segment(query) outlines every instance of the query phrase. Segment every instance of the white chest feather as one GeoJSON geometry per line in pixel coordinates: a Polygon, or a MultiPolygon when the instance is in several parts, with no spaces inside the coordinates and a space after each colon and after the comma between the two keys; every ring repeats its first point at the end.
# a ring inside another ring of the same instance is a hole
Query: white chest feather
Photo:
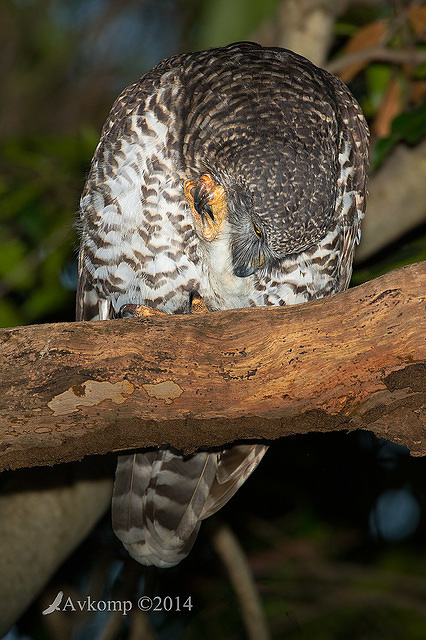
{"type": "Polygon", "coordinates": [[[241,278],[233,275],[229,224],[225,224],[218,238],[211,242],[201,242],[199,250],[203,257],[203,276],[200,285],[200,294],[204,299],[208,307],[213,310],[222,309],[241,308],[249,306],[249,299],[253,289],[253,277],[241,278]]]}

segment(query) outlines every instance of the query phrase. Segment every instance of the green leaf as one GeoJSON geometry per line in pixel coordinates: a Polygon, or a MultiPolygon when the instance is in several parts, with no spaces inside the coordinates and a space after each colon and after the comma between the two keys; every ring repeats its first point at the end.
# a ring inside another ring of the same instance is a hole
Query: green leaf
{"type": "Polygon", "coordinates": [[[371,64],[365,70],[369,101],[373,109],[377,110],[383,99],[383,97],[389,85],[389,83],[392,77],[392,70],[390,66],[385,64],[371,64]]]}
{"type": "Polygon", "coordinates": [[[398,137],[399,140],[403,140],[411,144],[416,144],[426,136],[426,99],[421,106],[411,111],[401,114],[395,118],[392,124],[392,134],[398,137]]]}

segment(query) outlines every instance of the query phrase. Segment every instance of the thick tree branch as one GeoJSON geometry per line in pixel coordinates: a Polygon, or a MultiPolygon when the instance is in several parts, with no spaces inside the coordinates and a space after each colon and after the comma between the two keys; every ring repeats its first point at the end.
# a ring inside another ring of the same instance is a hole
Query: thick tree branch
{"type": "Polygon", "coordinates": [[[148,319],[55,324],[1,330],[0,359],[2,364],[0,430],[0,465],[5,468],[51,464],[78,459],[90,454],[167,444],[189,453],[201,447],[213,447],[240,439],[273,439],[290,434],[343,429],[369,429],[380,436],[405,445],[415,454],[426,455],[426,442],[421,412],[425,395],[425,352],[424,337],[426,263],[417,263],[330,298],[292,307],[234,310],[201,315],[157,316],[148,319]]]}
{"type": "Polygon", "coordinates": [[[110,505],[112,489],[112,469],[107,465],[94,465],[92,457],[82,463],[60,466],[50,469],[26,469],[2,475],[2,487],[0,501],[0,638],[7,632],[54,573],[57,568],[86,537],[99,519],[110,505]]]}
{"type": "Polygon", "coordinates": [[[267,20],[260,25],[250,38],[266,46],[278,46],[290,49],[304,56],[317,65],[324,66],[332,39],[334,23],[337,15],[342,13],[346,5],[346,0],[281,0],[277,8],[277,12],[274,18],[267,20]]]}

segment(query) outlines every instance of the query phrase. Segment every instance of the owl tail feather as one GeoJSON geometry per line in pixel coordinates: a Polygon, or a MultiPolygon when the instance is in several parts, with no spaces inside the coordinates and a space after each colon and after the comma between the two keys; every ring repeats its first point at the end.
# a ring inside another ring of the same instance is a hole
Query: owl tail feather
{"type": "Polygon", "coordinates": [[[119,456],[116,473],[112,506],[112,517],[114,531],[132,557],[142,564],[166,568],[178,564],[190,551],[194,543],[202,520],[216,511],[226,503],[257,465],[266,449],[263,445],[238,445],[220,452],[200,452],[186,458],[167,449],[119,456]]]}
{"type": "Polygon", "coordinates": [[[152,452],[119,456],[116,473],[112,506],[112,515],[114,531],[131,555],[142,564],[153,564],[159,567],[170,567],[178,563],[188,554],[194,543],[200,524],[200,515],[214,479],[216,471],[216,454],[199,453],[187,458],[177,455],[169,450],[159,450],[152,452]]]}

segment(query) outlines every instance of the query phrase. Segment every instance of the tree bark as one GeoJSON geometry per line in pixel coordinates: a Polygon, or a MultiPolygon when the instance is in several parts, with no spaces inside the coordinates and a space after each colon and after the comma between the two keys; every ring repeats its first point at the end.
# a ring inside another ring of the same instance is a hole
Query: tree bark
{"type": "Polygon", "coordinates": [[[166,444],[188,454],[202,447],[215,447],[241,439],[270,440],[292,434],[319,431],[369,429],[379,436],[407,446],[414,455],[426,455],[424,414],[426,356],[425,343],[425,303],[426,261],[395,271],[346,292],[328,298],[293,307],[244,309],[197,315],[154,316],[139,320],[135,319],[43,325],[0,330],[0,360],[3,369],[0,384],[0,468],[17,468],[71,461],[92,454],[143,447],[155,447],[166,444]]]}
{"type": "Polygon", "coordinates": [[[346,0],[281,0],[277,7],[276,14],[259,25],[251,35],[251,39],[265,46],[277,46],[289,49],[307,58],[320,67],[325,65],[329,50],[333,37],[334,24],[338,16],[343,13],[347,4],[346,0]]]}

